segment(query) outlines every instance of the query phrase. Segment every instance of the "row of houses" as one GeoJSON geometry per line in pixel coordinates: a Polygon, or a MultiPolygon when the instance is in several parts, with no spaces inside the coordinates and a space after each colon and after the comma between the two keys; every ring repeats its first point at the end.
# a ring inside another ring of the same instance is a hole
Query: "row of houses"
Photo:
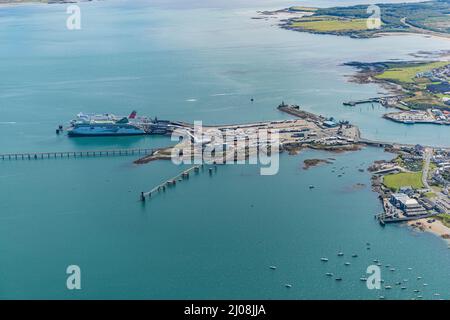
{"type": "Polygon", "coordinates": [[[440,82],[438,81],[446,82],[450,77],[450,64],[437,68],[433,69],[429,71],[421,72],[417,73],[415,77],[418,78],[428,78],[430,81],[435,82],[440,82]]]}
{"type": "Polygon", "coordinates": [[[450,185],[450,151],[445,149],[436,149],[431,161],[437,166],[432,174],[432,180],[434,184],[440,185],[444,187],[444,189],[450,185]]]}

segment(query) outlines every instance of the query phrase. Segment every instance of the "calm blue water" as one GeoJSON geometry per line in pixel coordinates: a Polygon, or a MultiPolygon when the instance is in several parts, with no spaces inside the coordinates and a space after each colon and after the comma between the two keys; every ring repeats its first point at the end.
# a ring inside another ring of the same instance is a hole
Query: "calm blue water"
{"type": "MultiPolygon", "coordinates": [[[[261,177],[257,166],[222,166],[214,177],[202,174],[143,205],[138,200],[138,194],[182,170],[168,162],[157,162],[142,166],[132,166],[132,158],[57,160],[26,162],[2,162],[0,166],[0,298],[281,298],[372,299],[382,295],[391,298],[410,299],[414,288],[426,290],[420,294],[429,299],[437,291],[445,298],[450,298],[450,251],[441,239],[400,226],[379,227],[372,216],[382,210],[376,194],[370,191],[370,175],[356,171],[368,166],[373,160],[392,157],[377,149],[366,149],[361,152],[336,155],[309,151],[296,156],[282,155],[279,175],[261,177]],[[382,271],[388,285],[405,278],[411,279],[407,290],[370,291],[358,280],[375,257],[396,267],[396,272],[382,271]],[[77,263],[82,269],[82,291],[67,291],[65,267],[77,263]],[[336,157],[335,164],[301,170],[303,159],[336,157]],[[325,277],[327,271],[345,278],[340,284],[325,277]],[[343,178],[331,172],[333,166],[345,169],[343,178]],[[429,286],[425,288],[415,279],[419,274],[429,286]],[[319,263],[322,255],[331,258],[328,264],[319,263]],[[365,183],[365,189],[354,190],[355,183],[365,183]],[[336,258],[337,251],[345,251],[345,258],[336,258]],[[365,242],[372,242],[372,250],[365,250],[365,242]],[[268,265],[278,265],[276,272],[268,270],[268,265]],[[356,260],[348,257],[353,252],[360,254],[356,260]],[[283,287],[285,283],[292,283],[291,291],[283,287]],[[317,186],[312,192],[308,188],[310,183],[317,186]],[[353,263],[347,267],[343,265],[348,259],[353,263]]],[[[272,1],[172,1],[113,1],[82,4],[82,31],[65,30],[65,5],[40,5],[0,8],[0,84],[0,149],[2,153],[20,151],[83,150],[118,147],[147,147],[167,145],[171,141],[162,137],[135,137],[90,139],[71,139],[53,134],[57,125],[69,121],[78,111],[127,114],[134,108],[142,114],[177,120],[201,120],[208,124],[287,118],[274,108],[282,100],[299,104],[311,111],[348,120],[359,125],[364,136],[375,139],[449,146],[450,127],[403,126],[381,119],[385,108],[366,106],[350,109],[342,106],[342,101],[374,96],[383,90],[376,86],[347,83],[346,77],[354,70],[339,65],[350,60],[371,61],[404,58],[419,50],[450,50],[450,42],[417,36],[401,36],[362,40],[297,33],[279,29],[265,21],[250,19],[256,10],[286,6],[292,3],[272,1]]]]}

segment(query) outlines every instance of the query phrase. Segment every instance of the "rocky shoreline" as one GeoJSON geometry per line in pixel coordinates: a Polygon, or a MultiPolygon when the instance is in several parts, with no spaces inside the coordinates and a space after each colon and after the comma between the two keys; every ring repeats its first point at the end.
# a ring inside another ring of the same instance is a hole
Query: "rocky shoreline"
{"type": "Polygon", "coordinates": [[[323,164],[332,164],[333,162],[328,159],[305,159],[304,162],[303,168],[304,170],[308,170],[309,168],[317,166],[323,164]]]}

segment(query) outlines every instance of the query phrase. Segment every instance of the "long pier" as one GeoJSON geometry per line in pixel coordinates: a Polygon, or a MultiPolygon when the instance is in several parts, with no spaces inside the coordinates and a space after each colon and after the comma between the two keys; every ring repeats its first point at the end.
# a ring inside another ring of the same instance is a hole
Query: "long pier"
{"type": "MultiPolygon", "coordinates": [[[[154,194],[162,191],[165,192],[167,187],[174,186],[179,182],[183,181],[185,179],[189,179],[190,173],[193,171],[198,174],[202,170],[204,170],[204,164],[200,165],[196,165],[189,168],[183,171],[177,175],[161,183],[153,188],[147,192],[141,192],[140,197],[141,201],[145,202],[146,198],[151,198],[154,194]]],[[[208,168],[209,175],[212,175],[214,171],[217,171],[217,165],[213,165],[208,168]]]]}
{"type": "Polygon", "coordinates": [[[32,160],[47,159],[70,158],[102,157],[128,156],[133,155],[145,155],[153,153],[153,149],[145,148],[134,148],[132,149],[123,149],[101,150],[79,151],[50,152],[24,153],[20,153],[0,154],[0,160],[32,160]]]}

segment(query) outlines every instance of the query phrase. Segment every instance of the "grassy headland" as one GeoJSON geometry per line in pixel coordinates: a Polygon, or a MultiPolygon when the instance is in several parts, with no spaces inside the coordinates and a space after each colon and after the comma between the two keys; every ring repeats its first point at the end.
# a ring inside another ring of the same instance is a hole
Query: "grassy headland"
{"type": "Polygon", "coordinates": [[[318,32],[339,32],[346,31],[344,32],[362,30],[368,29],[367,28],[365,19],[336,19],[332,17],[322,16],[324,17],[306,17],[298,19],[292,21],[290,25],[291,28],[300,29],[318,32]]]}

